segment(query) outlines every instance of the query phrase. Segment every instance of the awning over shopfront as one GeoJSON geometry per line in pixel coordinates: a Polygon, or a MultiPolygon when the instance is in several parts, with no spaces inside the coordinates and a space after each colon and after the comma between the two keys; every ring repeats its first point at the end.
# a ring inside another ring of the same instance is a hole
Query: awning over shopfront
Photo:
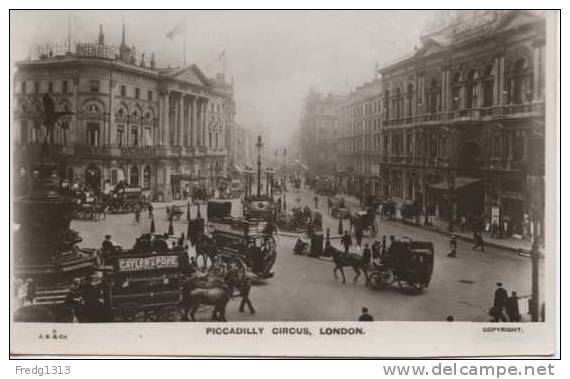
{"type": "MultiPolygon", "coordinates": [[[[454,189],[456,190],[461,189],[474,184],[482,182],[482,179],[478,178],[460,177],[456,177],[454,180],[454,189]]],[[[437,190],[446,191],[450,189],[448,181],[443,181],[435,184],[428,185],[429,188],[437,190]]]]}

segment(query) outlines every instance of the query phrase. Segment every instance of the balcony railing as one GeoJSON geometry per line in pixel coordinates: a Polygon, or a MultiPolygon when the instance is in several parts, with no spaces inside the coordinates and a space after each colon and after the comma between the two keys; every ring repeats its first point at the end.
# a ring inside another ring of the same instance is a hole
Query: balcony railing
{"type": "Polygon", "coordinates": [[[122,155],[129,156],[154,156],[158,155],[158,149],[155,147],[126,147],[121,149],[121,151],[122,155]]]}
{"type": "Polygon", "coordinates": [[[101,146],[81,145],[75,145],[75,153],[79,155],[101,156],[106,155],[110,155],[110,146],[104,145],[106,146],[101,146]]]}

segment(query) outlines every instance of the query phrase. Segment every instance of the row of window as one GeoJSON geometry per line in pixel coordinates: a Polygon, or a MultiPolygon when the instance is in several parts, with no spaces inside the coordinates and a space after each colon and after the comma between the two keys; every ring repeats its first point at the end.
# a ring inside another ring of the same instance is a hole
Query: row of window
{"type": "MultiPolygon", "coordinates": [[[[70,88],[69,81],[65,80],[61,82],[61,85],[58,92],[53,81],[48,81],[46,89],[45,87],[45,92],[50,93],[59,93],[66,94],[70,93],[70,88]]],[[[41,84],[39,81],[35,81],[32,85],[31,90],[33,94],[38,94],[42,92],[41,84]]],[[[28,93],[28,86],[26,81],[22,81],[20,84],[20,93],[24,94],[28,93]]]]}
{"type": "MultiPolygon", "coordinates": [[[[134,88],[133,98],[137,99],[141,99],[141,89],[137,87],[138,88],[134,88]]],[[[121,85],[120,88],[120,96],[123,97],[127,97],[127,88],[125,85],[121,85]]],[[[147,90],[147,93],[146,100],[151,101],[155,100],[154,99],[154,92],[151,90],[147,90]]]]}

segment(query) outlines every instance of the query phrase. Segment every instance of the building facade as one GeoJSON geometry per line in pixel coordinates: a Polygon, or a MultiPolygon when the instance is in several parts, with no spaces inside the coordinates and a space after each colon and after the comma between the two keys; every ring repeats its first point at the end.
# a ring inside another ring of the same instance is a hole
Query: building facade
{"type": "Polygon", "coordinates": [[[73,112],[62,118],[55,129],[53,144],[58,156],[62,176],[72,182],[82,182],[97,190],[107,191],[120,181],[125,180],[132,186],[139,186],[154,200],[170,200],[180,195],[183,189],[196,184],[214,186],[218,177],[225,176],[228,152],[226,144],[227,128],[232,126],[235,113],[232,84],[226,83],[223,77],[208,79],[196,65],[180,68],[158,68],[153,54],[150,59],[125,43],[125,26],[119,49],[105,44],[102,29],[97,43],[80,43],[61,52],[52,50],[41,53],[38,58],[17,62],[14,80],[13,125],[17,168],[19,173],[25,173],[27,153],[38,147],[46,133],[40,117],[42,110],[42,96],[47,93],[53,98],[57,111],[73,112]]]}
{"type": "Polygon", "coordinates": [[[352,195],[363,196],[379,192],[378,185],[379,165],[375,157],[380,147],[381,112],[382,82],[379,78],[364,84],[353,91],[337,110],[337,118],[338,122],[336,155],[337,159],[337,174],[338,182],[343,191],[352,195]]]}
{"type": "Polygon", "coordinates": [[[300,142],[301,158],[312,172],[322,175],[334,175],[336,171],[336,145],[338,121],[337,116],[337,110],[346,97],[345,96],[332,94],[324,95],[311,89],[305,100],[302,113],[302,117],[300,125],[300,142]]]}
{"type": "Polygon", "coordinates": [[[416,202],[425,211],[448,220],[460,217],[483,216],[486,222],[507,222],[512,233],[520,233],[528,208],[526,179],[530,165],[537,162],[543,166],[544,148],[544,65],[545,21],[540,13],[527,11],[459,11],[454,17],[444,20],[434,29],[421,37],[422,45],[407,57],[380,70],[383,82],[381,126],[379,136],[380,144],[374,156],[380,167],[379,180],[382,195],[396,199],[416,202]]]}

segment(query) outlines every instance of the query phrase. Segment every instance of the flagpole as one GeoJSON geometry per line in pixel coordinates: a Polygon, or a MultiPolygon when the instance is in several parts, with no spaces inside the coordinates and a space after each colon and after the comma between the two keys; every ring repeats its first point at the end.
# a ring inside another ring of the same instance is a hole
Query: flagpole
{"type": "Polygon", "coordinates": [[[184,18],[184,28],[183,45],[184,43],[183,50],[183,67],[187,66],[186,65],[186,47],[187,37],[187,33],[186,28],[187,30],[186,23],[186,15],[184,18]]]}

